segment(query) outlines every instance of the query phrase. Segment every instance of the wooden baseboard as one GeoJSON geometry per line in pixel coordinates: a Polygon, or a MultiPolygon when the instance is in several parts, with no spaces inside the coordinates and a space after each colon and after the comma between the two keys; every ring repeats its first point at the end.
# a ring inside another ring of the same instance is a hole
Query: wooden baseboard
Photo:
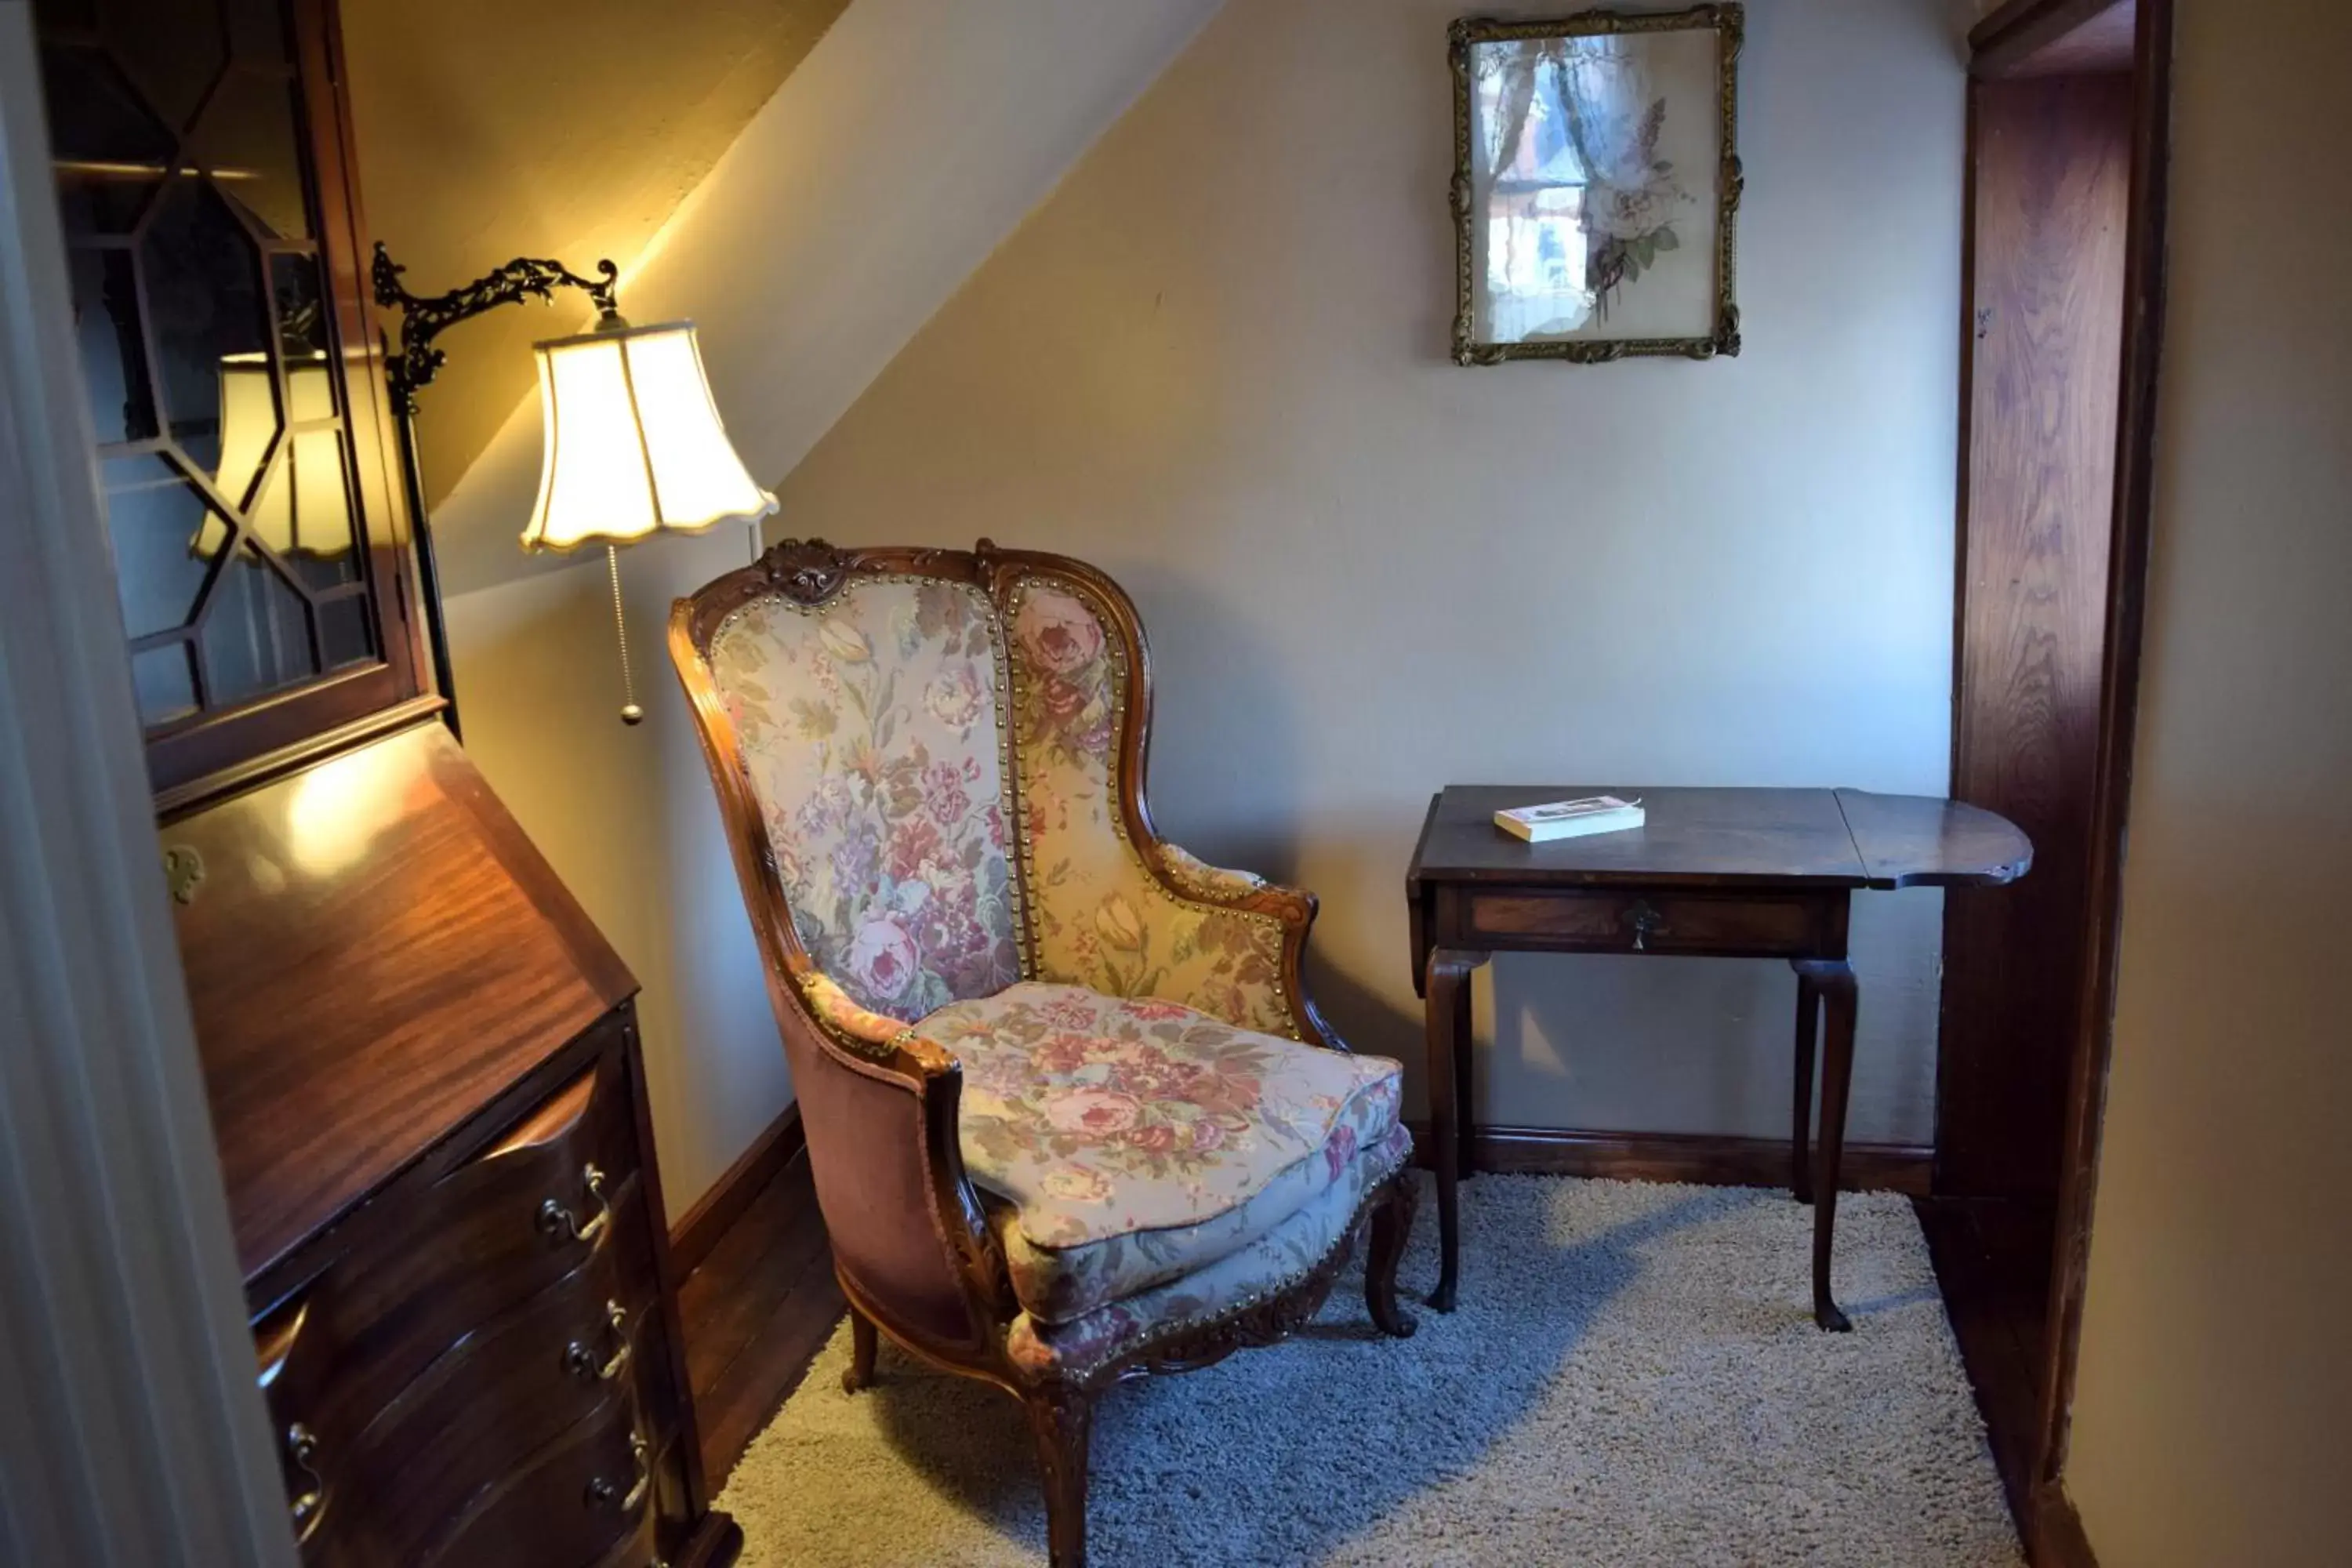
{"type": "MultiPolygon", "coordinates": [[[[1475,1166],[1486,1171],[1733,1185],[1783,1186],[1790,1181],[1790,1149],[1786,1140],[1667,1132],[1622,1132],[1492,1125],[1477,1131],[1473,1152],[1475,1166]]],[[[672,1229],[671,1252],[679,1277],[689,1274],[764,1187],[805,1145],[797,1103],[788,1106],[672,1229]]],[[[1851,1190],[1893,1191],[1916,1196],[1928,1192],[1933,1149],[1923,1145],[1849,1143],[1843,1159],[1843,1185],[1851,1190]]],[[[1426,1166],[1432,1143],[1425,1122],[1412,1125],[1421,1161],[1426,1166]]]]}
{"type": "Polygon", "coordinates": [[[681,1279],[697,1268],[737,1219],[783,1167],[806,1146],[798,1104],[789,1104],[671,1230],[670,1248],[677,1275],[681,1279]]]}
{"type": "Polygon", "coordinates": [[[2097,1563],[2078,1512],[2061,1481],[2047,1483],[2037,1489],[2025,1545],[2032,1568],[2097,1568],[2097,1563]]]}
{"type": "MultiPolygon", "coordinates": [[[[1472,1150],[1475,1167],[1486,1171],[1732,1185],[1787,1186],[1791,1176],[1791,1147],[1786,1140],[1686,1133],[1608,1131],[1487,1125],[1477,1130],[1472,1150]]],[[[1930,1146],[1849,1142],[1843,1152],[1841,1187],[1850,1190],[1892,1191],[1916,1196],[1928,1192],[1934,1154],[1930,1146]]],[[[1421,1163],[1428,1164],[1433,1146],[1425,1122],[1412,1125],[1421,1163]]]]}

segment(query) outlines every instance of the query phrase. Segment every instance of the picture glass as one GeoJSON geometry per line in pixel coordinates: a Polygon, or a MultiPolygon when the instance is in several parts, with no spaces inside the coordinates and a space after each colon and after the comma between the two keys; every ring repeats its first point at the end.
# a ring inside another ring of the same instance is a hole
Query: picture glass
{"type": "Polygon", "coordinates": [[[1467,44],[1468,156],[1471,337],[1482,344],[1710,339],[1727,282],[1720,268],[1724,143],[1723,39],[1713,26],[1473,40],[1467,44]]]}

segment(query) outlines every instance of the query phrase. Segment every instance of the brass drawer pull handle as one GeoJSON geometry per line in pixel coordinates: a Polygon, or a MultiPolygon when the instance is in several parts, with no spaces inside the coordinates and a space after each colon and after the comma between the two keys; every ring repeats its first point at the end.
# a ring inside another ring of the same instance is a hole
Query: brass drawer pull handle
{"type": "Polygon", "coordinates": [[[599,1363],[594,1352],[587,1343],[576,1340],[570,1342],[564,1353],[565,1365],[573,1374],[587,1383],[610,1382],[616,1378],[629,1363],[632,1354],[626,1311],[617,1301],[608,1300],[605,1305],[605,1326],[615,1344],[609,1359],[599,1363]]]}
{"type": "Polygon", "coordinates": [[[538,1212],[538,1227],[542,1233],[558,1239],[567,1238],[593,1244],[611,1225],[612,1212],[604,1192],[604,1177],[600,1168],[592,1163],[583,1168],[583,1185],[598,1212],[583,1225],[574,1213],[554,1197],[544,1199],[538,1212]]]}
{"type": "Polygon", "coordinates": [[[649,1490],[652,1478],[648,1445],[641,1434],[632,1432],[630,1444],[635,1479],[625,1494],[614,1482],[601,1477],[591,1480],[586,1490],[586,1500],[591,1506],[611,1507],[625,1514],[634,1512],[642,1506],[649,1490]]]}
{"type": "Polygon", "coordinates": [[[289,1510],[298,1546],[306,1544],[318,1529],[324,1516],[327,1496],[325,1483],[315,1465],[319,1446],[314,1433],[302,1422],[290,1425],[286,1431],[286,1447],[292,1465],[308,1479],[308,1489],[290,1500],[289,1510]]]}
{"type": "Polygon", "coordinates": [[[1633,930],[1633,951],[1646,951],[1648,940],[1653,936],[1670,933],[1671,927],[1663,916],[1645,900],[1637,900],[1624,918],[1633,930]]]}

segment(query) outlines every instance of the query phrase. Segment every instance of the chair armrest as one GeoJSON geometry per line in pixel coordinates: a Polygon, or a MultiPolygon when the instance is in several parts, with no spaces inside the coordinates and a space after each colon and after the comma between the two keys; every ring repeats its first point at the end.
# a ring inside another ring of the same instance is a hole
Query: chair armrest
{"type": "Polygon", "coordinates": [[[819,1203],[831,1237],[837,1272],[857,1305],[903,1340],[968,1355],[998,1347],[1013,1311],[1004,1260],[963,1166],[958,1122],[962,1068],[952,1054],[902,1022],[863,1009],[823,973],[805,969],[793,975],[786,1041],[819,1203]]]}
{"type": "Polygon", "coordinates": [[[1324,1021],[1304,991],[1301,974],[1305,942],[1318,907],[1313,893],[1271,882],[1253,873],[1214,867],[1167,840],[1153,839],[1149,861],[1160,886],[1179,906],[1230,913],[1238,919],[1203,921],[1195,942],[1196,958],[1189,983],[1160,993],[1244,1027],[1295,1036],[1307,1043],[1341,1050],[1348,1048],[1324,1021]]]}
{"type": "Polygon", "coordinates": [[[795,976],[801,997],[807,1003],[817,1022],[838,1034],[870,1046],[888,1047],[897,1046],[902,1039],[918,1046],[922,1040],[914,1028],[898,1019],[864,1008],[827,975],[812,968],[795,976]]]}
{"type": "Polygon", "coordinates": [[[1157,846],[1164,879],[1183,892],[1209,902],[1226,904],[1236,903],[1269,885],[1266,879],[1252,872],[1213,867],[1177,845],[1161,840],[1157,846]]]}

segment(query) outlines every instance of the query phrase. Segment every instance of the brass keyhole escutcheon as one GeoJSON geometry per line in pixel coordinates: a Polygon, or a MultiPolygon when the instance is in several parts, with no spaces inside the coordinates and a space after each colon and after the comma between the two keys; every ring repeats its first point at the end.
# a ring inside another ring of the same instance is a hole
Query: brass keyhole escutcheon
{"type": "Polygon", "coordinates": [[[1645,900],[1637,900],[1625,917],[1633,932],[1633,951],[1646,951],[1649,939],[1653,936],[1666,933],[1670,928],[1664,918],[1645,900]]]}
{"type": "Polygon", "coordinates": [[[163,854],[163,864],[170,894],[174,903],[184,906],[192,905],[205,875],[204,863],[198,852],[190,845],[167,846],[163,854]]]}

